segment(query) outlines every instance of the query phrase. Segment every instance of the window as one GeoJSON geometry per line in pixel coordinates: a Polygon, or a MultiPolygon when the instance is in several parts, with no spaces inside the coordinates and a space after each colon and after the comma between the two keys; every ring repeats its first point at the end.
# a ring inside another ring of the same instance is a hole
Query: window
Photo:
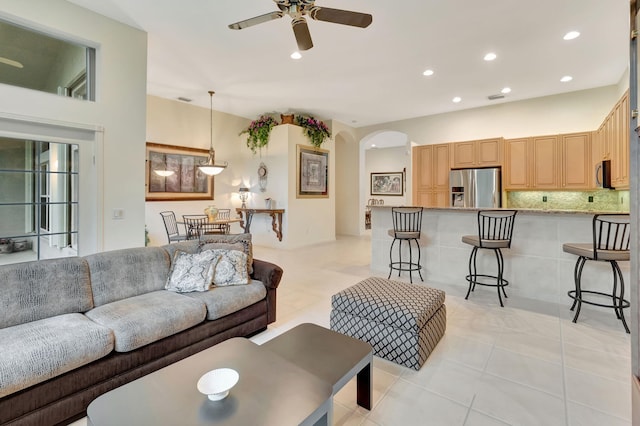
{"type": "Polygon", "coordinates": [[[37,259],[64,257],[78,255],[78,228],[79,146],[74,144],[45,142],[0,137],[0,215],[3,219],[0,223],[0,263],[12,263],[37,259]]]}
{"type": "Polygon", "coordinates": [[[0,20],[0,83],[57,94],[84,100],[95,101],[95,49],[91,47],[52,36],[5,21],[0,20]]]}

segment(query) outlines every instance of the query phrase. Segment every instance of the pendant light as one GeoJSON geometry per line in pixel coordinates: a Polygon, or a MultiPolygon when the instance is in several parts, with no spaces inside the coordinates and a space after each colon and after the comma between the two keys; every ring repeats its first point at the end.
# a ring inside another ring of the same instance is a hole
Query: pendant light
{"type": "Polygon", "coordinates": [[[227,162],[219,164],[215,164],[215,151],[213,147],[213,111],[212,100],[214,91],[209,91],[210,99],[210,137],[211,135],[210,145],[209,156],[208,154],[207,162],[198,166],[199,170],[204,173],[211,176],[216,175],[222,172],[227,166],[227,162]]]}

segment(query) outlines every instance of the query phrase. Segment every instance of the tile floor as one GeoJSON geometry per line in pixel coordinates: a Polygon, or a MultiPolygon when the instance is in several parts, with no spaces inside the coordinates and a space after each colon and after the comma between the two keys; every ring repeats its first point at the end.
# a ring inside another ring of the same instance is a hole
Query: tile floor
{"type": "MultiPolygon", "coordinates": [[[[611,311],[593,307],[584,307],[578,324],[573,324],[567,306],[555,306],[510,298],[505,308],[499,307],[493,288],[478,288],[468,301],[464,301],[465,289],[461,284],[430,283],[447,292],[447,332],[421,370],[415,371],[375,357],[373,377],[373,407],[370,412],[358,406],[355,400],[355,380],[347,384],[334,398],[334,425],[395,426],[425,425],[468,426],[516,425],[613,426],[631,425],[630,340],[611,311]]],[[[259,344],[305,321],[329,327],[330,296],[370,275],[370,241],[368,237],[340,237],[337,241],[289,251],[255,246],[255,257],[278,264],[285,270],[278,292],[278,319],[264,332],[251,338],[259,344]]],[[[84,418],[74,426],[86,425],[84,418]]]]}

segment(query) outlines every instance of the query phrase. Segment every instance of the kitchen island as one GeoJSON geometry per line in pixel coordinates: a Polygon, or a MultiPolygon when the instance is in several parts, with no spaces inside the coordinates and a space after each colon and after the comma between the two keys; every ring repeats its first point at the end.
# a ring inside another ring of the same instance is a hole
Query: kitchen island
{"type": "MultiPolygon", "coordinates": [[[[503,249],[504,260],[504,276],[510,283],[506,289],[507,295],[554,303],[569,307],[572,301],[567,295],[567,291],[574,289],[573,273],[577,257],[562,251],[563,242],[592,242],[592,217],[598,212],[558,210],[540,210],[517,209],[511,249],[503,249]]],[[[468,285],[465,277],[468,273],[468,263],[471,247],[461,241],[461,236],[477,234],[477,208],[424,208],[422,222],[422,233],[420,237],[422,273],[426,283],[435,287],[440,283],[461,289],[455,294],[465,296],[468,285]]],[[[389,251],[392,240],[387,231],[393,228],[391,216],[391,206],[372,206],[371,229],[371,270],[379,274],[389,274],[389,251]]],[[[583,289],[611,292],[613,275],[608,262],[590,262],[585,265],[583,273],[583,289]]],[[[493,275],[497,270],[495,257],[492,251],[481,250],[478,254],[478,269],[493,275]]],[[[630,297],[629,271],[629,262],[619,262],[625,281],[625,299],[630,297]]],[[[495,292],[495,288],[477,287],[476,292],[495,292]]],[[[403,255],[407,255],[409,251],[403,250],[403,255]]],[[[397,277],[397,271],[391,278],[397,277]]]]}

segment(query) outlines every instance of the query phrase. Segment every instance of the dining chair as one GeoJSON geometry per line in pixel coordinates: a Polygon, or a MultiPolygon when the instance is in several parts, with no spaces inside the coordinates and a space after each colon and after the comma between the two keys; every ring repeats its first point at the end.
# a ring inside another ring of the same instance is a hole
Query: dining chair
{"type": "MultiPolygon", "coordinates": [[[[231,210],[229,209],[218,209],[218,212],[217,219],[221,219],[226,220],[230,219],[231,210]]],[[[214,225],[214,228],[218,229],[220,233],[224,234],[228,234],[230,231],[230,224],[226,223],[228,224],[218,224],[214,225]]]]}
{"type": "Polygon", "coordinates": [[[207,215],[183,215],[183,220],[185,224],[186,228],[187,235],[187,239],[199,239],[202,234],[206,232],[207,222],[208,224],[208,219],[207,215]]]}
{"type": "Polygon", "coordinates": [[[176,219],[174,211],[164,211],[159,213],[163,219],[164,224],[169,244],[175,242],[183,241],[187,239],[187,234],[181,234],[176,219]]]}

